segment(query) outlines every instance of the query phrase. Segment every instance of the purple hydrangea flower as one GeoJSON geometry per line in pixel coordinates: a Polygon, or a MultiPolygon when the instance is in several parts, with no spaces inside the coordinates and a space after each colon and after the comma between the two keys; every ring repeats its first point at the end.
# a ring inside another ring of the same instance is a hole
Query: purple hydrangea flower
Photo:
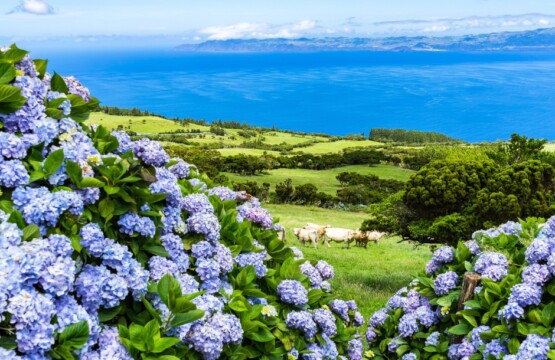
{"type": "Polygon", "coordinates": [[[543,294],[543,290],[540,286],[533,284],[522,283],[514,286],[511,291],[511,295],[509,297],[509,303],[515,303],[522,307],[525,307],[529,305],[539,305],[541,302],[541,298],[543,294]]]}
{"type": "Polygon", "coordinates": [[[499,319],[504,318],[507,320],[519,319],[523,317],[524,315],[524,309],[516,303],[514,302],[509,302],[508,304],[499,311],[499,319]]]}
{"type": "Polygon", "coordinates": [[[231,200],[236,200],[237,196],[236,192],[225,186],[217,186],[219,187],[215,187],[208,190],[208,194],[211,195],[215,195],[221,199],[222,201],[231,200]]]}
{"type": "Polygon", "coordinates": [[[471,331],[471,335],[470,337],[471,343],[476,349],[483,345],[484,343],[480,336],[481,333],[484,332],[490,331],[492,329],[488,326],[483,325],[476,328],[475,328],[471,331]]]}
{"type": "Polygon", "coordinates": [[[374,328],[370,326],[369,326],[365,334],[366,339],[369,344],[372,344],[376,338],[377,337],[377,333],[376,333],[374,328]]]}
{"type": "Polygon", "coordinates": [[[349,359],[354,360],[362,360],[363,358],[363,346],[362,341],[360,338],[351,339],[348,343],[347,349],[347,353],[349,357],[349,359]]]}
{"type": "Polygon", "coordinates": [[[318,271],[319,271],[321,276],[323,280],[328,280],[333,279],[334,275],[334,268],[325,261],[323,260],[319,260],[315,266],[318,271]]]}
{"type": "Polygon", "coordinates": [[[163,148],[158,142],[146,138],[142,138],[144,139],[139,140],[134,143],[133,148],[134,153],[137,157],[145,162],[145,164],[157,167],[161,167],[166,165],[169,161],[169,156],[163,148]]]}
{"type": "Polygon", "coordinates": [[[0,186],[8,188],[13,188],[26,185],[29,183],[30,177],[25,167],[21,161],[17,160],[8,161],[0,162],[0,186]]]}
{"type": "Polygon", "coordinates": [[[323,333],[329,336],[333,336],[336,334],[337,330],[334,316],[330,310],[320,308],[315,310],[312,317],[314,321],[319,327],[323,333]]]}
{"type": "Polygon", "coordinates": [[[452,289],[456,288],[459,282],[459,277],[457,273],[453,271],[448,271],[448,272],[438,275],[434,283],[434,288],[436,295],[440,296],[448,294],[452,289]]]}
{"type": "Polygon", "coordinates": [[[321,284],[322,280],[320,273],[315,267],[311,265],[309,261],[304,262],[300,267],[301,272],[308,277],[310,281],[311,287],[315,288],[319,288],[321,284]]]}
{"type": "Polygon", "coordinates": [[[187,163],[183,160],[179,158],[175,159],[170,159],[178,162],[176,164],[169,167],[169,171],[173,174],[179,179],[183,179],[188,177],[190,172],[191,165],[187,163]]]}
{"type": "Polygon", "coordinates": [[[63,77],[68,89],[68,93],[76,95],[82,98],[85,102],[89,102],[91,97],[89,89],[82,85],[74,76],[63,77]]]}
{"type": "Polygon", "coordinates": [[[549,270],[548,266],[544,265],[536,264],[531,265],[527,266],[523,269],[522,278],[523,282],[537,285],[542,286],[552,278],[552,276],[549,270]]]}
{"type": "Polygon", "coordinates": [[[507,258],[503,254],[495,252],[486,252],[481,254],[475,264],[475,271],[482,275],[482,277],[489,278],[495,281],[500,281],[507,274],[508,268],[508,263],[507,258]]]}
{"type": "Polygon", "coordinates": [[[277,292],[283,302],[293,305],[298,306],[305,306],[308,302],[308,293],[306,289],[299,281],[293,280],[282,280],[277,287],[277,292]]]}
{"type": "Polygon", "coordinates": [[[435,331],[428,336],[425,343],[425,346],[438,346],[440,341],[440,338],[441,334],[437,331],[435,331]]]}
{"type": "Polygon", "coordinates": [[[403,338],[412,336],[414,333],[418,331],[418,324],[416,318],[413,314],[405,314],[400,318],[398,327],[400,335],[403,338]]]}
{"type": "Polygon", "coordinates": [[[522,343],[518,351],[517,356],[518,359],[524,359],[537,360],[546,359],[547,355],[550,350],[550,339],[546,337],[535,334],[529,334],[526,338],[522,343]]]}
{"type": "Polygon", "coordinates": [[[220,232],[221,226],[219,222],[217,217],[213,214],[209,213],[198,213],[190,216],[187,220],[187,224],[189,231],[205,235],[206,240],[213,242],[217,242],[220,237],[220,232]]]}
{"type": "Polygon", "coordinates": [[[317,331],[317,325],[312,316],[309,312],[305,311],[292,311],[287,315],[285,323],[286,323],[286,326],[292,329],[296,329],[302,331],[307,339],[313,338],[317,331]]]}
{"type": "Polygon", "coordinates": [[[388,315],[385,309],[380,309],[372,315],[369,321],[370,325],[375,328],[380,326],[383,325],[388,315]]]}
{"type": "Polygon", "coordinates": [[[501,344],[501,343],[500,339],[496,339],[486,344],[486,347],[483,352],[483,355],[486,360],[489,355],[493,355],[496,359],[500,358],[502,354],[507,354],[508,351],[506,345],[501,344]]]}
{"type": "Polygon", "coordinates": [[[184,197],[181,202],[181,208],[187,211],[191,214],[214,214],[214,209],[208,198],[205,194],[199,193],[195,194],[191,194],[184,197]]]}
{"type": "Polygon", "coordinates": [[[335,299],[329,303],[329,306],[339,317],[345,321],[349,321],[349,307],[345,301],[340,299],[335,299]]]}
{"type": "Polygon", "coordinates": [[[111,135],[113,135],[118,140],[119,146],[114,152],[119,155],[123,154],[132,149],[134,145],[129,135],[124,131],[112,131],[111,135]]]}

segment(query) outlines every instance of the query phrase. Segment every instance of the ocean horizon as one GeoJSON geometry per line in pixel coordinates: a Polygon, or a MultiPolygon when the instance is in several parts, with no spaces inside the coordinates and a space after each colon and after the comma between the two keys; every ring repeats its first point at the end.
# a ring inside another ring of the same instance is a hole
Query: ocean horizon
{"type": "Polygon", "coordinates": [[[469,142],[491,141],[508,139],[512,133],[555,141],[555,94],[555,52],[514,53],[390,52],[329,52],[307,53],[189,53],[171,50],[144,50],[132,51],[80,51],[32,52],[32,57],[49,59],[49,71],[56,71],[65,76],[73,75],[80,79],[104,105],[131,108],[135,107],[169,117],[204,119],[208,121],[233,120],[259,126],[338,135],[368,133],[371,128],[397,128],[438,132],[469,142]]]}

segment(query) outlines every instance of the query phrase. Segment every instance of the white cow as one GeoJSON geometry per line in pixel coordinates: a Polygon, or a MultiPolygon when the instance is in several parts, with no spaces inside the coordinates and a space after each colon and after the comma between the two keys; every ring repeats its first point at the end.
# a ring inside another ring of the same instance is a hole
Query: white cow
{"type": "Polygon", "coordinates": [[[294,234],[304,246],[306,241],[308,241],[312,243],[315,248],[317,248],[319,237],[317,231],[313,229],[294,228],[294,234]]]}
{"type": "Polygon", "coordinates": [[[318,234],[318,237],[319,239],[324,237],[326,227],[327,228],[331,228],[331,225],[320,225],[312,223],[308,223],[302,228],[305,229],[309,229],[316,230],[318,234]]]}
{"type": "Polygon", "coordinates": [[[350,244],[355,238],[355,231],[350,229],[340,228],[325,228],[324,241],[330,247],[329,240],[346,244],[348,249],[350,244]]]}
{"type": "Polygon", "coordinates": [[[368,242],[373,241],[377,245],[379,240],[384,236],[388,234],[386,232],[370,231],[363,231],[359,229],[355,232],[355,238],[357,246],[361,246],[367,247],[368,242]]]}

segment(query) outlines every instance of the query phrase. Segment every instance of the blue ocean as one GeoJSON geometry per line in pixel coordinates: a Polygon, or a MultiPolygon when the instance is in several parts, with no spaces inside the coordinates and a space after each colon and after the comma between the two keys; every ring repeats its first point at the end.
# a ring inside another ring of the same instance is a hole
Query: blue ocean
{"type": "Polygon", "coordinates": [[[48,57],[49,70],[78,77],[106,105],[129,108],[136,107],[171,117],[217,120],[235,120],[255,125],[338,135],[367,133],[372,128],[399,128],[439,132],[471,142],[509,139],[511,132],[555,141],[555,53],[453,53],[431,52],[383,53],[371,52],[229,54],[204,54],[173,51],[129,51],[32,53],[33,57],[48,57]]]}

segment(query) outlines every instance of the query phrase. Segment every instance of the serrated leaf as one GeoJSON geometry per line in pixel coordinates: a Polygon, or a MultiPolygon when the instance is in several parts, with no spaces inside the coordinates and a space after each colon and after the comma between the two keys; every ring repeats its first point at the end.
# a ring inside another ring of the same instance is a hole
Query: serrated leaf
{"type": "Polygon", "coordinates": [[[113,319],[121,310],[121,306],[111,308],[107,309],[101,308],[98,312],[98,316],[99,322],[104,323],[109,321],[113,319]]]}
{"type": "Polygon", "coordinates": [[[547,327],[550,326],[555,318],[555,303],[551,302],[549,304],[545,306],[542,312],[541,321],[542,319],[542,324],[547,327]]]}

